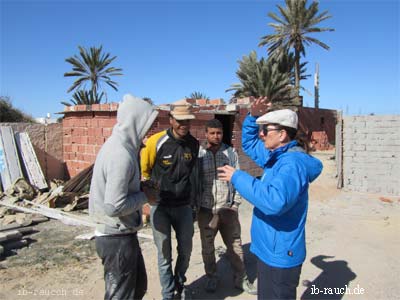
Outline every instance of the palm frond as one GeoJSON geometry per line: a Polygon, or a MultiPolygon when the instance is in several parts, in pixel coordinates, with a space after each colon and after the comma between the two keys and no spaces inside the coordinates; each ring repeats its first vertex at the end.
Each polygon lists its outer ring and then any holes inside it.
{"type": "Polygon", "coordinates": [[[293,97],[291,90],[292,90],[290,83],[290,77],[288,72],[281,72],[276,62],[272,60],[266,60],[262,58],[258,61],[256,52],[252,51],[248,56],[243,56],[242,60],[238,61],[239,67],[236,73],[240,83],[232,84],[225,92],[234,91],[234,97],[246,97],[255,96],[253,97],[267,96],[271,101],[275,102],[290,101],[293,97]]]}
{"type": "Polygon", "coordinates": [[[325,20],[331,18],[327,10],[319,14],[319,5],[318,1],[314,0],[307,7],[307,0],[285,0],[285,6],[276,5],[280,15],[278,15],[272,12],[268,13],[269,17],[277,23],[269,23],[268,25],[273,28],[273,33],[261,37],[259,44],[260,47],[266,46],[269,57],[278,58],[284,53],[288,53],[292,49],[295,53],[296,66],[295,71],[295,85],[297,90],[299,90],[300,84],[300,80],[304,78],[299,74],[300,70],[300,57],[306,55],[305,46],[309,46],[315,44],[327,50],[329,49],[329,46],[315,38],[309,36],[309,34],[318,32],[335,31],[331,28],[320,28],[315,26],[325,20]]]}
{"type": "Polygon", "coordinates": [[[122,69],[111,66],[111,64],[116,58],[116,56],[111,57],[110,53],[103,53],[103,46],[91,47],[88,49],[78,45],[79,54],[68,58],[65,61],[72,65],[72,71],[64,73],[64,77],[75,77],[77,78],[68,90],[67,92],[76,91],[70,101],[77,104],[88,104],[99,103],[105,94],[105,91],[102,85],[103,83],[117,91],[118,83],[110,79],[114,76],[118,76],[122,75],[122,69]],[[90,84],[90,90],[86,92],[85,88],[86,84],[90,84]]]}

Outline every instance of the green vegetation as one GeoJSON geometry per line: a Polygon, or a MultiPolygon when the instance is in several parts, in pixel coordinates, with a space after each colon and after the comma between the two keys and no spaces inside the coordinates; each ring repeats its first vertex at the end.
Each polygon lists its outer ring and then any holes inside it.
{"type": "MultiPolygon", "coordinates": [[[[109,53],[102,53],[102,46],[98,47],[90,47],[89,51],[86,48],[79,46],[79,56],[75,55],[66,59],[66,61],[72,65],[72,71],[64,74],[65,77],[78,77],[67,92],[75,91],[70,102],[75,105],[80,104],[93,104],[100,103],[105,95],[106,100],[108,100],[104,87],[102,86],[102,82],[117,91],[118,84],[110,78],[114,76],[122,75],[121,70],[123,69],[110,66],[117,56],[111,57],[109,53]],[[86,84],[90,84],[90,88],[86,89],[86,84]]],[[[64,102],[61,103],[65,105],[71,105],[71,104],[64,102]]]]}
{"type": "Polygon", "coordinates": [[[9,97],[1,96],[0,97],[0,122],[28,122],[32,123],[35,122],[34,120],[31,116],[27,115],[20,110],[16,108],[13,107],[11,101],[9,97]]]}
{"type": "Polygon", "coordinates": [[[196,99],[194,100],[199,99],[204,99],[209,100],[209,97],[204,94],[200,92],[194,91],[196,92],[192,92],[189,97],[187,97],[185,98],[196,99]]]}
{"type": "Polygon", "coordinates": [[[258,61],[256,52],[252,51],[249,56],[243,56],[243,59],[237,63],[239,63],[239,68],[236,73],[240,82],[232,85],[227,91],[235,91],[234,97],[247,97],[254,96],[252,97],[266,96],[273,102],[283,101],[292,99],[292,88],[290,84],[290,73],[281,71],[279,67],[280,65],[275,61],[262,58],[258,61]]]}
{"type": "Polygon", "coordinates": [[[268,23],[275,30],[274,34],[267,35],[261,38],[260,46],[268,45],[268,53],[271,58],[279,59],[283,55],[288,55],[290,51],[294,51],[294,64],[295,84],[296,94],[299,95],[301,75],[301,70],[302,66],[300,62],[300,55],[305,56],[305,45],[316,44],[329,51],[329,46],[309,35],[316,32],[333,31],[335,29],[327,28],[321,28],[315,27],[317,24],[331,17],[326,10],[318,15],[319,7],[319,3],[315,0],[307,8],[307,0],[285,0],[286,8],[277,4],[281,17],[274,13],[267,14],[278,23],[268,23]]]}

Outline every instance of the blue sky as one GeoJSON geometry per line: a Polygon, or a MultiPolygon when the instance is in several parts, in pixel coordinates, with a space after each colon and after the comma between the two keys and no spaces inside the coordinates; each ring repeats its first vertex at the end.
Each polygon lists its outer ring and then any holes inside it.
{"type": "MultiPolygon", "coordinates": [[[[71,100],[71,95],[66,92],[75,79],[62,76],[72,68],[64,59],[78,53],[78,45],[86,47],[103,45],[105,51],[117,56],[113,66],[122,68],[124,75],[114,79],[119,83],[119,91],[107,90],[109,102],[119,102],[126,93],[152,98],[157,104],[174,102],[197,90],[212,98],[230,99],[231,94],[224,91],[238,81],[236,77],[237,61],[255,49],[259,56],[267,56],[266,49],[257,46],[262,36],[272,33],[272,28],[266,24],[273,21],[267,16],[268,12],[277,12],[276,4],[284,5],[284,1],[221,0],[199,1],[192,0],[180,1],[166,0],[162,1],[80,0],[0,0],[1,21],[0,34],[0,95],[10,97],[14,106],[35,117],[43,117],[49,112],[53,114],[64,110],[60,102],[71,100]]],[[[317,34],[313,36],[332,47],[328,52],[316,45],[306,48],[307,73],[314,74],[316,62],[320,67],[320,108],[342,109],[345,114],[400,114],[400,0],[320,0],[320,11],[328,10],[332,18],[323,22],[318,27],[332,27],[336,31],[317,34]]],[[[313,106],[313,95],[302,92],[305,106],[313,106]]],[[[307,80],[301,84],[313,94],[313,75],[307,80]]]]}

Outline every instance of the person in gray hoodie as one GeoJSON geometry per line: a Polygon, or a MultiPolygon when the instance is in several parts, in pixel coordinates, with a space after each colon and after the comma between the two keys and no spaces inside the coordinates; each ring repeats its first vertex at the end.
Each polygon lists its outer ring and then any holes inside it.
{"type": "Polygon", "coordinates": [[[140,183],[141,179],[140,164],[138,158],[142,140],[159,113],[150,104],[143,100],[126,94],[119,106],[117,114],[117,122],[110,137],[104,144],[98,154],[95,162],[91,184],[89,202],[89,213],[93,220],[97,223],[95,243],[97,252],[102,261],[104,268],[105,292],[105,299],[142,299],[147,289],[147,276],[143,258],[137,237],[137,232],[142,226],[142,206],[153,196],[149,190],[142,191],[140,183]]]}

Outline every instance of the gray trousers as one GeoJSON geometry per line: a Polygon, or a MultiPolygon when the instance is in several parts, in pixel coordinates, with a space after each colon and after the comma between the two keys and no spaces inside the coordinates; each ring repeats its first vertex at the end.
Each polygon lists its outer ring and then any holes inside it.
{"type": "Polygon", "coordinates": [[[198,214],[198,224],[200,231],[202,250],[202,254],[204,265],[206,275],[211,277],[216,275],[217,272],[216,267],[215,248],[214,243],[216,234],[219,232],[227,249],[226,253],[235,273],[235,280],[240,280],[244,278],[246,274],[245,269],[243,252],[241,238],[241,227],[239,222],[238,213],[231,210],[221,210],[219,214],[219,221],[216,229],[209,228],[208,225],[213,216],[211,209],[201,208],[198,214]]]}

